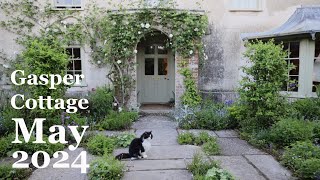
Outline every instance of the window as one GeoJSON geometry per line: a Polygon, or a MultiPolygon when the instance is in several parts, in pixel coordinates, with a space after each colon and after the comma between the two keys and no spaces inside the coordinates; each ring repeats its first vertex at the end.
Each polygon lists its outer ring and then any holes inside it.
{"type": "Polygon", "coordinates": [[[288,80],[289,80],[287,84],[286,83],[282,89],[282,90],[287,91],[289,91],[298,92],[299,86],[298,88],[299,82],[300,59],[299,61],[300,52],[299,54],[300,48],[300,42],[287,42],[285,43],[284,44],[284,50],[287,50],[289,53],[286,59],[288,70],[288,80]],[[290,66],[294,66],[294,69],[293,69],[289,71],[290,66]]]}
{"type": "Polygon", "coordinates": [[[70,47],[66,49],[67,54],[70,56],[70,61],[67,68],[67,74],[76,75],[76,74],[81,75],[82,73],[81,55],[81,48],[79,47],[70,47]]]}
{"type": "Polygon", "coordinates": [[[315,54],[313,70],[313,86],[312,91],[315,92],[316,92],[316,86],[319,85],[320,85],[320,40],[317,40],[315,43],[315,54]]]}
{"type": "Polygon", "coordinates": [[[164,4],[165,4],[169,1],[167,0],[146,0],[144,1],[146,5],[146,6],[153,7],[159,6],[161,4],[159,3],[164,4]]]}
{"type": "Polygon", "coordinates": [[[82,7],[82,0],[54,0],[55,4],[55,8],[60,9],[81,9],[82,7]]]}
{"type": "Polygon", "coordinates": [[[261,11],[262,9],[262,0],[230,0],[230,11],[261,11]]]}

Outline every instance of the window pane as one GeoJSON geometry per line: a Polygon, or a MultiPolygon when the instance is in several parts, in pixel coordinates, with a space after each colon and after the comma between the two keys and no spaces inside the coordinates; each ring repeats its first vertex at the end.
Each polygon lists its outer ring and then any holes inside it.
{"type": "Polygon", "coordinates": [[[145,54],[155,54],[155,46],[151,45],[153,46],[146,46],[145,50],[145,54]]]}
{"type": "Polygon", "coordinates": [[[66,54],[70,56],[71,58],[72,56],[72,48],[66,48],[66,54]]]}
{"type": "Polygon", "coordinates": [[[57,5],[65,5],[66,4],[66,0],[56,0],[57,5]]]}
{"type": "Polygon", "coordinates": [[[74,63],[75,70],[82,70],[81,65],[81,61],[79,60],[75,60],[74,63]]]}
{"type": "Polygon", "coordinates": [[[67,67],[68,70],[74,70],[74,61],[72,60],[71,59],[67,67]]]}
{"type": "Polygon", "coordinates": [[[168,54],[167,48],[164,46],[158,46],[158,54],[168,54]]]}
{"type": "Polygon", "coordinates": [[[320,40],[318,40],[317,42],[316,40],[315,49],[315,56],[316,58],[320,58],[320,40]]]}
{"type": "Polygon", "coordinates": [[[291,70],[289,74],[292,75],[299,75],[299,60],[290,60],[290,63],[296,67],[292,70],[291,70]]]}
{"type": "Polygon", "coordinates": [[[80,6],[81,6],[81,0],[73,0],[73,5],[80,6]]]}
{"type": "Polygon", "coordinates": [[[162,59],[158,59],[158,75],[167,75],[168,73],[168,59],[164,59],[160,58],[162,59]]]}
{"type": "Polygon", "coordinates": [[[288,88],[288,91],[292,91],[297,92],[298,90],[298,81],[299,77],[297,76],[290,76],[290,80],[288,88]]]}
{"type": "Polygon", "coordinates": [[[146,58],[148,59],[145,59],[145,75],[152,75],[156,74],[154,72],[154,59],[150,58],[146,58]]]}
{"type": "Polygon", "coordinates": [[[291,42],[290,45],[290,58],[299,58],[299,49],[300,43],[298,42],[291,42]]]}
{"type": "Polygon", "coordinates": [[[81,57],[80,48],[73,48],[73,58],[78,59],[82,58],[81,57]]]}

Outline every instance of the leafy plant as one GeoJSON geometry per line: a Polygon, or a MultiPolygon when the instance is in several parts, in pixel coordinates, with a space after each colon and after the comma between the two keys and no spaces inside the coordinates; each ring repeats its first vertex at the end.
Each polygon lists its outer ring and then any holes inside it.
{"type": "Polygon", "coordinates": [[[276,144],[277,146],[282,147],[287,146],[297,141],[310,140],[312,139],[313,135],[313,127],[311,123],[307,121],[297,120],[298,119],[285,118],[287,119],[282,119],[271,127],[270,134],[270,141],[276,144]]]}
{"type": "Polygon", "coordinates": [[[89,179],[92,180],[119,180],[123,177],[124,171],[124,165],[121,163],[122,162],[117,160],[112,157],[108,156],[104,156],[93,161],[90,165],[89,179]]]}
{"type": "Polygon", "coordinates": [[[235,178],[227,171],[216,167],[212,167],[214,168],[209,169],[206,174],[205,176],[205,180],[223,180],[221,179],[226,180],[235,180],[235,178]]]}
{"type": "Polygon", "coordinates": [[[194,175],[192,176],[202,176],[206,175],[207,171],[212,168],[214,167],[218,167],[218,164],[214,161],[207,160],[207,161],[199,154],[195,154],[191,163],[187,166],[189,171],[194,175]]]}
{"type": "Polygon", "coordinates": [[[218,155],[220,153],[220,149],[216,138],[212,138],[211,140],[203,144],[202,149],[203,147],[204,152],[208,155],[218,155]]]}
{"type": "Polygon", "coordinates": [[[297,170],[295,174],[299,177],[303,179],[318,179],[320,176],[320,159],[312,158],[310,159],[308,159],[302,162],[301,163],[301,164],[297,170]]]}
{"type": "Polygon", "coordinates": [[[194,139],[194,143],[197,145],[201,145],[212,140],[214,140],[214,138],[210,136],[207,132],[201,131],[203,132],[200,132],[198,136],[194,139]]]}
{"type": "Polygon", "coordinates": [[[130,128],[132,124],[138,117],[138,113],[136,112],[122,112],[118,113],[118,112],[111,111],[109,115],[107,115],[105,119],[98,124],[97,127],[99,127],[99,129],[108,130],[122,130],[130,128]]]}
{"type": "Polygon", "coordinates": [[[185,133],[179,134],[178,137],[178,143],[182,145],[185,144],[193,144],[195,139],[195,137],[193,133],[187,132],[185,133]]]}
{"type": "Polygon", "coordinates": [[[109,154],[113,152],[114,148],[114,143],[115,143],[113,139],[100,134],[93,136],[89,138],[87,145],[88,151],[93,154],[96,155],[100,155],[100,156],[105,154],[109,154]]]}
{"type": "Polygon", "coordinates": [[[112,109],[114,99],[113,97],[113,93],[111,89],[107,87],[99,87],[94,91],[90,92],[88,98],[90,105],[90,114],[98,118],[102,118],[106,116],[112,109]]]}
{"type": "Polygon", "coordinates": [[[129,133],[124,133],[126,134],[122,134],[115,137],[116,148],[117,147],[125,147],[123,148],[129,147],[130,143],[131,145],[132,140],[136,138],[135,134],[129,133]]]}
{"type": "Polygon", "coordinates": [[[297,115],[297,118],[302,118],[308,120],[320,120],[320,99],[318,98],[304,98],[306,99],[301,99],[296,101],[291,104],[295,111],[297,115]]]}
{"type": "Polygon", "coordinates": [[[24,180],[28,179],[28,177],[32,174],[32,170],[31,168],[21,169],[15,169],[10,166],[12,165],[0,165],[0,179],[5,180],[24,180]]]}

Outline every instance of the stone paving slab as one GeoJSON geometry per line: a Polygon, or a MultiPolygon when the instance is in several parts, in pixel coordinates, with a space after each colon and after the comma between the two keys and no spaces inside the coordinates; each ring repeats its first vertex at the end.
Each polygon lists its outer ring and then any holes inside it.
{"type": "Polygon", "coordinates": [[[173,122],[169,117],[163,116],[147,116],[140,118],[138,121],[133,124],[132,128],[137,129],[176,129],[177,125],[177,122],[173,122]]]}
{"type": "Polygon", "coordinates": [[[185,160],[182,159],[178,160],[144,160],[143,159],[139,160],[127,161],[124,162],[130,171],[138,171],[145,170],[143,171],[156,170],[170,170],[168,169],[175,170],[185,170],[186,168],[186,164],[185,160]]]}
{"type": "Polygon", "coordinates": [[[280,165],[280,163],[275,160],[271,155],[245,155],[246,158],[263,173],[266,177],[270,179],[281,180],[288,180],[293,179],[291,175],[291,172],[287,170],[287,169],[280,165]]]}
{"type": "Polygon", "coordinates": [[[159,171],[140,171],[126,172],[124,176],[123,180],[192,180],[192,174],[190,173],[186,170],[161,170],[159,171]]]}
{"type": "Polygon", "coordinates": [[[221,131],[215,131],[215,133],[219,136],[217,137],[224,138],[235,138],[239,137],[239,135],[236,131],[232,130],[223,130],[221,131]]]}
{"type": "MultiPolygon", "coordinates": [[[[175,159],[186,159],[190,158],[191,159],[195,153],[202,152],[201,147],[190,145],[171,145],[169,146],[153,146],[149,152],[147,154],[147,159],[152,160],[156,160],[160,159],[164,160],[175,159]]],[[[114,155],[117,155],[121,153],[128,153],[128,149],[118,149],[114,151],[114,155]]]]}
{"type": "Polygon", "coordinates": [[[178,145],[177,139],[178,135],[179,134],[175,131],[177,130],[170,129],[166,129],[162,128],[162,129],[140,129],[136,131],[136,133],[137,137],[141,136],[142,133],[146,131],[150,131],[152,130],[153,138],[150,142],[151,142],[152,146],[159,146],[174,145],[178,145]]]}
{"type": "MultiPolygon", "coordinates": [[[[73,180],[71,179],[78,180],[87,180],[87,174],[81,174],[81,172],[80,168],[59,169],[55,169],[52,167],[54,163],[61,159],[62,158],[58,158],[56,159],[52,158],[48,167],[43,169],[38,169],[33,172],[29,179],[30,180],[73,180]]],[[[76,158],[85,149],[81,148],[77,148],[75,151],[71,151],[67,149],[64,150],[69,154],[68,160],[64,162],[69,164],[73,163],[76,158]]],[[[87,162],[89,165],[91,161],[96,158],[88,153],[87,154],[87,162]]],[[[87,168],[87,172],[89,171],[87,168]]]]}
{"type": "Polygon", "coordinates": [[[85,134],[87,135],[94,134],[102,134],[108,136],[116,136],[127,133],[135,133],[135,130],[133,129],[129,129],[131,130],[119,131],[89,131],[85,134]]]}
{"type": "Polygon", "coordinates": [[[186,130],[178,129],[177,132],[178,130],[178,134],[180,134],[188,132],[195,134],[196,136],[200,134],[200,132],[207,132],[210,136],[217,137],[217,135],[214,131],[206,130],[198,130],[194,129],[190,130],[186,130]]]}
{"type": "Polygon", "coordinates": [[[243,180],[266,180],[259,171],[256,170],[244,157],[240,156],[213,156],[209,157],[213,160],[216,160],[220,162],[220,166],[225,169],[229,171],[236,179],[243,180]]]}
{"type": "Polygon", "coordinates": [[[218,142],[219,146],[221,149],[221,155],[233,156],[240,155],[265,155],[266,153],[260,150],[255,148],[250,145],[245,141],[238,138],[218,138],[218,142]]]}

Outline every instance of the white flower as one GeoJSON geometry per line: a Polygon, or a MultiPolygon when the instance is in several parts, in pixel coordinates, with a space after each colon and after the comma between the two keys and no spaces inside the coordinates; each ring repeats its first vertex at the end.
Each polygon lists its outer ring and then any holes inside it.
{"type": "Polygon", "coordinates": [[[116,25],[118,23],[114,22],[113,21],[112,25],[116,25]]]}
{"type": "Polygon", "coordinates": [[[101,64],[101,61],[97,61],[97,64],[101,64]]]}
{"type": "Polygon", "coordinates": [[[123,108],[122,110],[122,107],[120,107],[118,108],[119,112],[122,112],[123,108]]]}
{"type": "Polygon", "coordinates": [[[18,51],[14,51],[14,53],[15,55],[19,53],[18,51]]]}
{"type": "Polygon", "coordinates": [[[138,52],[138,50],[134,50],[134,53],[137,54],[138,52]]]}
{"type": "Polygon", "coordinates": [[[206,54],[204,57],[205,60],[208,60],[208,56],[206,54]]]}
{"type": "Polygon", "coordinates": [[[150,28],[150,24],[148,23],[146,23],[145,28],[148,28],[146,29],[150,28]]]}
{"type": "Polygon", "coordinates": [[[105,54],[105,58],[107,55],[108,54],[105,54]]]}
{"type": "Polygon", "coordinates": [[[129,25],[129,22],[127,21],[124,22],[125,25],[129,25]]]}
{"type": "Polygon", "coordinates": [[[143,33],[140,31],[138,31],[139,36],[141,34],[143,33]]]}
{"type": "Polygon", "coordinates": [[[61,25],[62,24],[66,25],[68,23],[65,21],[61,21],[61,25]]]}
{"type": "Polygon", "coordinates": [[[113,103],[113,106],[117,106],[118,104],[117,103],[113,103]]]}
{"type": "Polygon", "coordinates": [[[141,27],[144,28],[145,28],[145,24],[143,23],[141,23],[141,27]]]}
{"type": "Polygon", "coordinates": [[[125,48],[122,50],[127,51],[127,48],[125,48]]]}
{"type": "Polygon", "coordinates": [[[118,59],[117,64],[121,64],[122,62],[123,61],[119,60],[118,59]]]}
{"type": "Polygon", "coordinates": [[[196,31],[196,32],[200,30],[197,28],[195,28],[194,31],[196,31]]]}
{"type": "Polygon", "coordinates": [[[50,28],[46,28],[46,32],[50,31],[50,28]]]}
{"type": "Polygon", "coordinates": [[[189,53],[191,55],[194,53],[193,50],[190,50],[189,53]]]}
{"type": "Polygon", "coordinates": [[[106,39],[104,42],[104,46],[107,42],[107,41],[106,39]]]}
{"type": "Polygon", "coordinates": [[[173,38],[173,34],[171,34],[170,33],[169,38],[173,38]]]}

